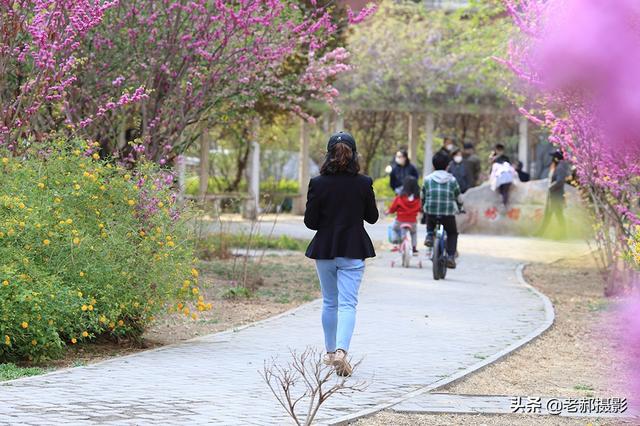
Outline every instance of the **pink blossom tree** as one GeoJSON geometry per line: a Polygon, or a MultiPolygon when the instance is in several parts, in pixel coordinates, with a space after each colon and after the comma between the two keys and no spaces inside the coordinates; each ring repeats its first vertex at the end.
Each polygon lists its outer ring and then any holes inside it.
{"type": "MultiPolygon", "coordinates": [[[[101,142],[106,152],[119,153],[133,161],[141,155],[155,161],[166,162],[190,145],[203,127],[220,124],[242,114],[243,118],[267,109],[290,111],[303,115],[306,102],[314,97],[332,105],[338,93],[332,85],[333,77],[347,70],[348,54],[344,48],[326,49],[329,40],[336,33],[338,26],[327,9],[315,4],[310,7],[300,7],[296,0],[241,0],[237,2],[196,0],[123,2],[108,12],[102,24],[84,46],[89,61],[81,76],[82,84],[74,86],[68,108],[73,118],[71,122],[101,142]],[[125,109],[107,108],[118,104],[113,101],[124,87],[130,92],[142,87],[147,98],[125,109]],[[93,116],[87,113],[97,109],[104,114],[93,116]],[[108,107],[100,111],[99,104],[104,104],[108,107]]],[[[369,13],[370,9],[365,9],[360,15],[369,13]]]]}
{"type": "Polygon", "coordinates": [[[0,143],[16,149],[18,140],[41,140],[52,127],[48,117],[60,116],[64,113],[55,107],[65,96],[66,91],[77,81],[76,71],[82,62],[79,57],[82,41],[90,31],[100,25],[105,13],[116,5],[117,1],[61,0],[0,0],[0,143]],[[49,114],[42,114],[47,109],[49,114]]]}
{"type": "Polygon", "coordinates": [[[524,84],[523,90],[528,100],[521,111],[533,121],[550,129],[552,141],[562,148],[577,169],[578,178],[595,220],[595,234],[601,266],[608,272],[607,294],[625,291],[630,281],[619,274],[629,266],[622,263],[623,254],[629,250],[628,241],[640,219],[638,211],[638,195],[640,187],[640,99],[637,95],[640,91],[640,57],[634,53],[640,50],[640,7],[633,0],[623,0],[611,3],[593,0],[504,0],[520,33],[511,41],[509,58],[501,61],[513,71],[524,84]]]}
{"type": "MultiPolygon", "coordinates": [[[[311,98],[332,104],[338,93],[332,85],[335,75],[348,70],[346,49],[330,44],[340,28],[327,6],[312,0],[306,3],[293,0],[175,0],[159,1],[145,0],[133,2],[73,0],[0,0],[0,68],[5,76],[0,87],[3,108],[0,117],[0,134],[3,142],[14,147],[18,141],[45,140],[50,131],[64,129],[99,141],[104,152],[133,162],[142,157],[164,163],[186,148],[196,138],[203,127],[223,123],[240,115],[245,116],[271,110],[294,112],[310,118],[304,108],[311,98]]],[[[350,13],[344,20],[359,22],[376,9],[368,8],[357,14],[350,13]]]]}

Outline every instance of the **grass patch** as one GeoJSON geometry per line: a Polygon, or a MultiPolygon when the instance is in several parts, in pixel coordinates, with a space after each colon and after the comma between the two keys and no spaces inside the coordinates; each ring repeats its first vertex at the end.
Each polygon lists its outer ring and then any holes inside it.
{"type": "Polygon", "coordinates": [[[196,241],[196,249],[197,255],[200,259],[207,260],[218,258],[227,258],[231,257],[231,248],[240,248],[280,250],[288,250],[300,252],[304,252],[308,244],[308,240],[298,239],[283,235],[276,237],[271,237],[260,234],[251,235],[244,233],[235,234],[231,233],[216,233],[201,238],[196,241]]]}
{"type": "Polygon", "coordinates": [[[0,381],[14,380],[19,378],[38,375],[46,373],[46,370],[38,367],[20,367],[12,363],[7,363],[5,364],[0,364],[0,381]]]}

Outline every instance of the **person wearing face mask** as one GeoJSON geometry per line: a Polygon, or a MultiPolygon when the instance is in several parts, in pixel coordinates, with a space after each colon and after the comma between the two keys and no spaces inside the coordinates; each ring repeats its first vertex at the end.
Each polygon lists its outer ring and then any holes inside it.
{"type": "Polygon", "coordinates": [[[419,177],[416,167],[411,163],[406,150],[402,149],[397,151],[392,169],[390,175],[390,185],[396,194],[401,194],[404,180],[407,176],[412,176],[417,180],[419,177]]]}
{"type": "Polygon", "coordinates": [[[471,186],[471,179],[468,170],[466,169],[466,165],[463,161],[462,151],[458,149],[454,149],[451,154],[452,158],[448,166],[447,171],[453,175],[459,184],[461,193],[465,193],[471,186]]]}

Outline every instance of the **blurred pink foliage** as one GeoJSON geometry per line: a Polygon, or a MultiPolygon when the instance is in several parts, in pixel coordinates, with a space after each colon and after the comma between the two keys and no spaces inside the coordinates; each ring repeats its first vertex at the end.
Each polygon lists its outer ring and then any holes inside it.
{"type": "Polygon", "coordinates": [[[578,179],[592,200],[596,199],[609,217],[622,226],[620,238],[625,241],[626,223],[640,223],[636,208],[640,171],[640,56],[640,4],[634,0],[618,0],[614,2],[604,2],[600,0],[505,0],[506,5],[520,33],[511,41],[509,58],[499,60],[509,67],[524,84],[529,104],[520,110],[534,122],[551,129],[551,141],[559,145],[577,168],[578,179]]]}
{"type": "Polygon", "coordinates": [[[627,371],[630,375],[630,380],[628,383],[628,394],[634,406],[640,408],[640,295],[635,295],[627,299],[626,303],[622,305],[622,309],[619,311],[617,320],[621,326],[619,329],[622,329],[624,334],[622,341],[626,342],[625,349],[627,371]]]}
{"type": "MultiPolygon", "coordinates": [[[[640,5],[637,0],[504,0],[520,32],[510,45],[510,57],[503,61],[526,85],[528,105],[521,111],[533,121],[550,129],[550,139],[564,150],[577,169],[579,182],[590,203],[596,222],[595,238],[608,261],[605,266],[612,272],[607,288],[618,286],[621,293],[633,292],[631,282],[617,283],[615,272],[624,252],[628,252],[630,237],[639,228],[638,197],[640,190],[640,5]]],[[[631,379],[629,395],[637,398],[640,392],[640,299],[632,295],[617,319],[626,331],[623,339],[629,359],[627,365],[631,379]]],[[[632,276],[634,272],[617,277],[632,276]]]]}

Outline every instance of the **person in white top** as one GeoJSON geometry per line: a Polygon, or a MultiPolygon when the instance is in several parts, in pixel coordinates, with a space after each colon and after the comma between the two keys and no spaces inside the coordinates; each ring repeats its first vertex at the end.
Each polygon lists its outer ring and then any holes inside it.
{"type": "Polygon", "coordinates": [[[509,200],[509,195],[511,188],[518,176],[516,171],[505,156],[501,156],[496,159],[492,166],[490,177],[490,183],[491,189],[500,193],[504,207],[507,208],[509,200]]]}

